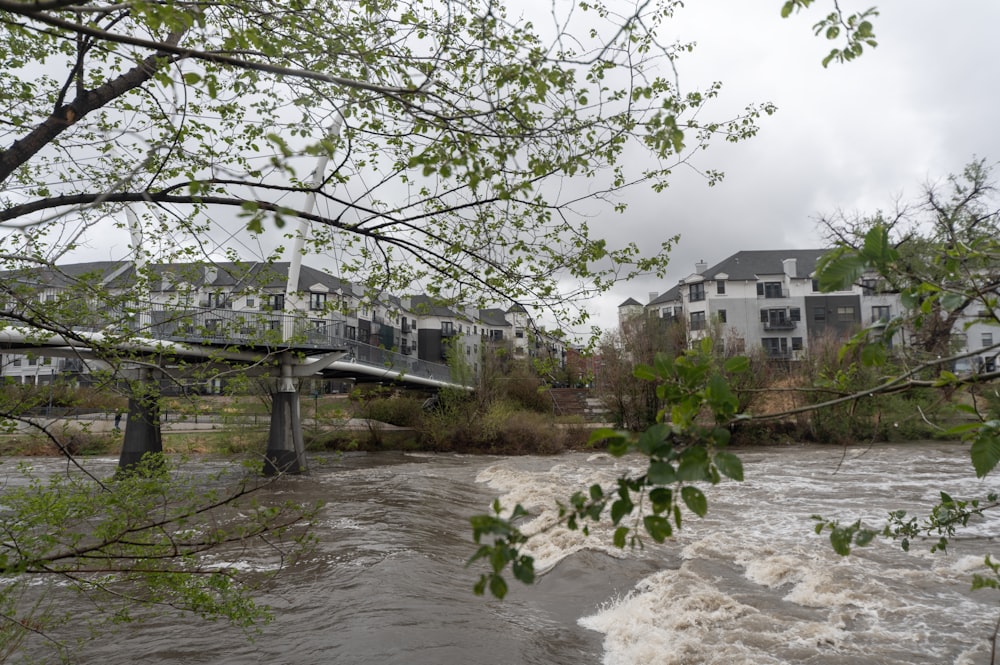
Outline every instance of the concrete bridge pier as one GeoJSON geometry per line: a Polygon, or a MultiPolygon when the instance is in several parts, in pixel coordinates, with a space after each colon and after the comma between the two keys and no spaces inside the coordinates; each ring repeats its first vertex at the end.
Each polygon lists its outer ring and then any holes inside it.
{"type": "Polygon", "coordinates": [[[289,360],[286,356],[281,361],[277,392],[272,395],[272,409],[267,447],[263,472],[267,477],[283,473],[306,473],[307,467],[301,424],[298,394],[292,374],[293,370],[289,360]]]}
{"type": "Polygon", "coordinates": [[[160,399],[158,386],[151,378],[151,372],[145,371],[139,382],[142,394],[136,395],[134,390],[128,401],[128,417],[125,428],[125,433],[119,461],[119,470],[125,470],[138,464],[146,453],[161,453],[163,449],[160,422],[160,399]]]}

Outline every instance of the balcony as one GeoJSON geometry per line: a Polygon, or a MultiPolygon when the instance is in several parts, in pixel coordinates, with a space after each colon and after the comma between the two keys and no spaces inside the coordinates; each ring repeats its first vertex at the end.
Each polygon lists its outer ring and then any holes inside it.
{"type": "Polygon", "coordinates": [[[765,331],[787,331],[796,329],[798,322],[785,319],[786,320],[778,320],[763,322],[763,327],[765,331]]]}

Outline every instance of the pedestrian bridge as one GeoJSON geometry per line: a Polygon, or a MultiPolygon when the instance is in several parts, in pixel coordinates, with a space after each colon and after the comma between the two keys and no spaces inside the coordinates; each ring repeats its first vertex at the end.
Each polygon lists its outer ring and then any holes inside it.
{"type": "Polygon", "coordinates": [[[306,464],[296,379],[336,375],[438,388],[471,388],[452,381],[450,368],[335,334],[340,327],[337,323],[318,323],[298,314],[201,309],[165,310],[132,308],[131,316],[88,307],[89,322],[73,324],[72,329],[58,332],[27,327],[16,321],[0,321],[0,349],[7,353],[70,357],[99,362],[114,361],[129,372],[130,378],[152,387],[129,396],[129,412],[119,464],[123,469],[136,465],[145,454],[162,452],[160,405],[158,396],[159,374],[181,379],[191,371],[191,366],[218,365],[222,368],[240,368],[244,374],[277,378],[276,391],[271,395],[272,409],[264,469],[265,474],[305,472],[306,464]]]}
{"type": "Polygon", "coordinates": [[[12,321],[5,326],[0,321],[0,347],[7,353],[29,353],[40,356],[65,356],[100,359],[98,348],[161,359],[166,363],[173,361],[215,361],[242,364],[256,368],[273,364],[284,355],[294,356],[295,376],[302,378],[328,376],[352,377],[359,381],[383,381],[437,388],[469,388],[454,381],[447,365],[417,358],[408,346],[401,352],[342,336],[343,322],[318,323],[300,315],[271,312],[252,312],[205,308],[186,308],[182,310],[151,309],[129,316],[112,313],[75,326],[61,335],[27,328],[12,321]]]}

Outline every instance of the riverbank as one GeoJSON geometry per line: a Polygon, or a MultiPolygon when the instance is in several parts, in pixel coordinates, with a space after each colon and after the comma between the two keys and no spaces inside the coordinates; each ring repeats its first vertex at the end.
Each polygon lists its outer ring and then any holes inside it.
{"type": "MultiPolygon", "coordinates": [[[[531,446],[534,439],[546,433],[537,431],[523,432],[520,440],[509,441],[509,445],[484,445],[480,442],[459,447],[428,434],[423,428],[397,425],[367,418],[347,417],[335,421],[304,418],[302,422],[303,438],[308,451],[397,451],[450,452],[493,454],[549,454],[572,450],[588,450],[587,441],[593,429],[612,426],[606,423],[562,422],[549,419],[550,435],[560,445],[531,446]]],[[[57,441],[77,455],[119,455],[124,436],[125,420],[115,426],[114,414],[107,413],[81,418],[37,418],[19,424],[16,430],[0,433],[0,456],[56,456],[61,454],[57,441]]],[[[201,414],[196,417],[164,420],[161,424],[164,451],[169,454],[242,454],[263,451],[266,447],[269,422],[265,417],[242,419],[201,414]]]]}

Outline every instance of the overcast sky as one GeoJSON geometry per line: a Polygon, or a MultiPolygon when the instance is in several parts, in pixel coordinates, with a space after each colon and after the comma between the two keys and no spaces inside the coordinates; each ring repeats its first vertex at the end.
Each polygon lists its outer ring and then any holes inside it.
{"type": "MultiPolygon", "coordinates": [[[[879,46],[853,63],[820,66],[832,43],[813,35],[812,26],[829,8],[828,1],[788,19],[780,18],[781,0],[688,0],[662,36],[663,40],[697,41],[697,49],[678,63],[681,85],[687,90],[723,81],[722,97],[707,116],[715,119],[740,112],[750,102],[773,102],[778,114],[762,119],[759,136],[739,144],[720,143],[697,158],[698,168],[724,170],[726,180],[712,188],[694,170],[677,169],[670,187],[659,195],[641,187],[628,191],[629,212],[591,220],[592,231],[612,242],[632,240],[653,247],[674,234],[681,234],[666,279],[647,278],[624,284],[590,303],[591,323],[608,329],[617,326],[617,306],[630,296],[645,304],[651,292],[663,292],[692,272],[698,259],[713,264],[740,250],[821,247],[815,219],[838,210],[868,212],[891,207],[895,198],[915,199],[924,184],[956,172],[975,157],[1000,162],[1000,129],[995,98],[1000,97],[1000,84],[994,33],[1000,25],[1000,0],[840,0],[845,11],[856,11],[877,3],[881,14],[874,20],[879,46]]],[[[116,258],[127,249],[127,235],[120,231],[115,242],[105,238],[86,258],[116,258]]],[[[238,236],[216,239],[221,245],[236,245],[250,258],[263,252],[258,241],[238,236]]]]}
{"type": "Polygon", "coordinates": [[[698,175],[679,171],[670,188],[659,195],[634,190],[625,219],[613,218],[613,236],[657,242],[678,232],[682,237],[672,256],[667,280],[638,280],[617,288],[594,302],[591,312],[598,326],[616,326],[618,304],[631,296],[644,304],[652,291],[662,292],[692,272],[699,258],[713,264],[740,250],[821,247],[815,219],[838,209],[863,212],[890,208],[895,197],[916,198],[924,184],[958,171],[975,156],[1000,162],[1000,116],[996,102],[1000,92],[995,33],[1000,25],[1000,0],[840,0],[844,10],[857,11],[877,3],[881,15],[874,20],[879,46],[851,64],[820,66],[832,43],[813,36],[811,26],[822,17],[825,6],[784,20],[780,16],[781,0],[690,0],[674,22],[677,38],[699,42],[696,52],[679,63],[681,82],[687,86],[718,79],[724,83],[722,103],[739,111],[747,102],[773,101],[779,113],[762,120],[759,136],[738,145],[722,144],[697,158],[699,167],[721,169],[727,174],[724,182],[710,189],[698,175]]]}

